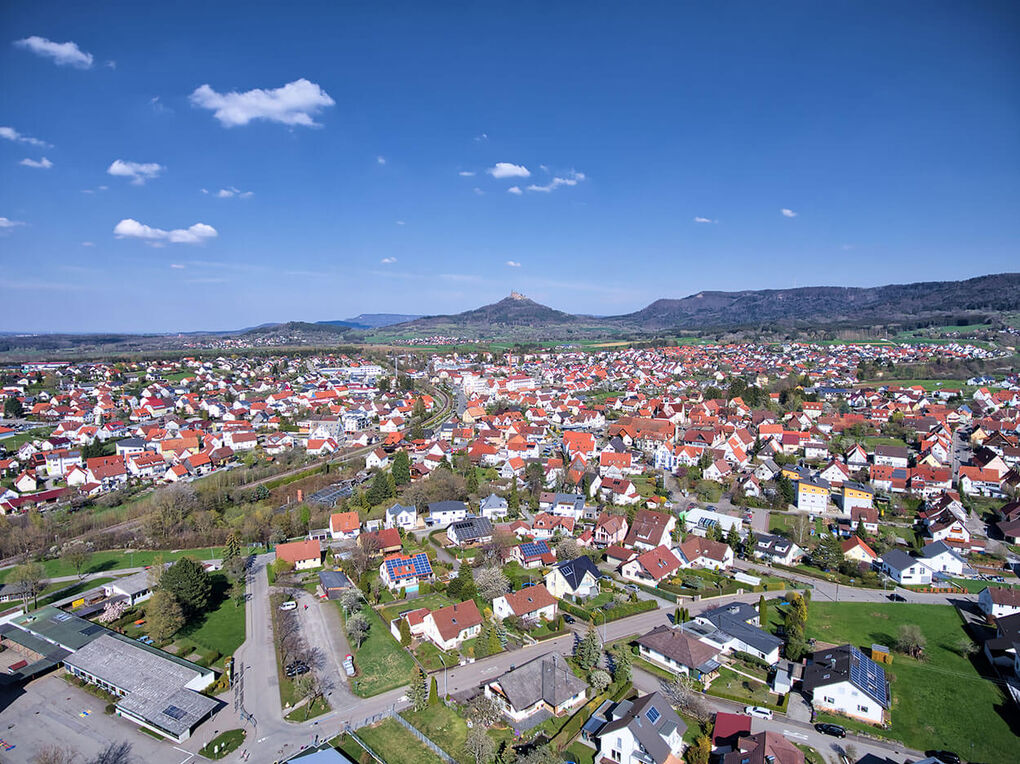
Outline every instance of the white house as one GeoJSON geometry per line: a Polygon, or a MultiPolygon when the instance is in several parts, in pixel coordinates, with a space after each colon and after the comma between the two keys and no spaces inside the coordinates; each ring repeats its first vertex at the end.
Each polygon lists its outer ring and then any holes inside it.
{"type": "Polygon", "coordinates": [[[427,524],[433,527],[445,527],[451,524],[465,519],[468,515],[468,507],[464,502],[449,500],[447,501],[433,502],[428,505],[429,513],[427,520],[427,524]]]}
{"type": "Polygon", "coordinates": [[[507,500],[493,493],[481,501],[479,511],[481,515],[491,521],[497,521],[506,517],[508,513],[508,504],[507,500]]]}
{"type": "Polygon", "coordinates": [[[340,513],[332,513],[329,522],[329,528],[330,534],[333,539],[352,539],[357,538],[360,534],[360,519],[357,511],[349,511],[340,513]]]}
{"type": "Polygon", "coordinates": [[[389,466],[390,462],[389,456],[380,447],[368,454],[365,463],[366,469],[370,470],[375,469],[382,470],[389,466]]]}
{"type": "Polygon", "coordinates": [[[495,701],[505,716],[517,723],[544,711],[555,716],[563,716],[584,703],[586,697],[587,683],[575,675],[559,653],[553,652],[544,654],[510,670],[484,686],[484,694],[495,701]]]}
{"type": "Polygon", "coordinates": [[[932,570],[926,566],[924,562],[910,556],[898,549],[893,549],[886,552],[880,560],[880,570],[900,585],[928,585],[932,583],[932,570]]]}
{"type": "Polygon", "coordinates": [[[557,601],[543,584],[538,584],[533,586],[526,587],[516,592],[509,592],[493,600],[493,612],[496,617],[502,619],[510,617],[517,617],[527,622],[538,623],[543,619],[550,620],[556,617],[557,601]]]}
{"type": "Polygon", "coordinates": [[[606,712],[606,721],[593,735],[599,747],[595,760],[617,762],[624,764],[677,764],[681,762],[684,749],[683,735],[687,728],[665,698],[656,691],[633,701],[623,701],[613,704],[606,712]]]}
{"type": "Polygon", "coordinates": [[[451,650],[457,648],[465,641],[478,635],[481,630],[482,618],[473,599],[447,606],[431,612],[423,618],[423,634],[442,650],[451,650]]]}
{"type": "Polygon", "coordinates": [[[873,724],[881,724],[890,703],[889,684],[883,668],[866,656],[857,648],[850,644],[815,652],[804,670],[802,682],[803,691],[811,698],[814,710],[835,713],[873,724]]]}
{"type": "Polygon", "coordinates": [[[406,530],[414,530],[417,526],[417,510],[415,506],[404,506],[396,503],[386,510],[384,522],[384,528],[388,529],[393,528],[402,528],[406,530]]]}
{"type": "Polygon", "coordinates": [[[718,525],[723,536],[727,535],[731,528],[739,532],[742,524],[741,518],[698,507],[688,510],[684,517],[685,528],[688,532],[700,536],[706,536],[713,525],[718,525]]]}
{"type": "Polygon", "coordinates": [[[919,559],[935,573],[941,573],[952,576],[961,576],[967,563],[959,553],[943,541],[936,541],[928,544],[921,549],[919,559]]]}
{"type": "Polygon", "coordinates": [[[679,559],[682,568],[703,568],[715,570],[725,570],[733,564],[734,554],[732,548],[724,543],[701,537],[692,534],[681,544],[672,551],[679,559]]]}
{"type": "Polygon", "coordinates": [[[997,619],[1020,612],[1020,590],[1001,587],[987,587],[979,593],[978,600],[979,607],[988,616],[997,619]]]}
{"type": "Polygon", "coordinates": [[[545,576],[545,585],[549,592],[559,600],[568,595],[583,598],[594,596],[598,593],[598,581],[601,575],[589,556],[581,556],[576,559],[562,562],[553,567],[545,576]]]}

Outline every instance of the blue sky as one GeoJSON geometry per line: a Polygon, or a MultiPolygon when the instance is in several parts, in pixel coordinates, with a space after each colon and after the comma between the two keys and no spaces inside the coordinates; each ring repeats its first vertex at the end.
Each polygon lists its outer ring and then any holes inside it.
{"type": "Polygon", "coordinates": [[[660,297],[681,297],[701,290],[894,283],[1017,270],[1020,203],[1020,6],[1016,2],[535,3],[4,2],[0,14],[0,248],[3,331],[69,331],[230,329],[269,321],[338,319],[364,312],[452,313],[499,299],[514,288],[558,309],[598,314],[631,312],[660,297]]]}

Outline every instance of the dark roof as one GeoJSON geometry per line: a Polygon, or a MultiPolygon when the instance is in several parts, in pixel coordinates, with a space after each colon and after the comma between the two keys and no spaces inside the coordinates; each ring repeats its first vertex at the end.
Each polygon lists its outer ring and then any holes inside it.
{"type": "Polygon", "coordinates": [[[428,504],[428,509],[430,513],[467,511],[467,506],[463,501],[448,500],[446,501],[432,502],[428,504]]]}
{"type": "Polygon", "coordinates": [[[714,662],[718,654],[715,649],[677,629],[662,625],[635,640],[637,644],[653,650],[675,661],[681,665],[696,669],[705,666],[708,672],[714,668],[705,665],[714,662]]]}
{"type": "Polygon", "coordinates": [[[880,704],[884,709],[890,706],[888,682],[883,668],[862,653],[858,648],[848,644],[814,653],[804,671],[802,683],[804,691],[813,693],[817,688],[849,681],[858,689],[880,704]]]}
{"type": "Polygon", "coordinates": [[[559,653],[547,653],[511,670],[494,680],[515,709],[522,710],[530,707],[540,700],[554,707],[573,697],[587,688],[587,684],[573,673],[559,653]]]}
{"type": "Polygon", "coordinates": [[[599,570],[588,556],[583,555],[572,560],[562,562],[554,566],[563,576],[572,590],[576,590],[580,585],[586,574],[590,572],[594,576],[597,581],[601,576],[599,570]]]}
{"type": "Polygon", "coordinates": [[[653,692],[629,703],[629,709],[621,704],[611,713],[615,718],[607,723],[599,732],[599,736],[611,734],[619,729],[628,728],[655,763],[660,764],[666,761],[671,752],[665,740],[676,728],[682,736],[687,727],[663,696],[657,692],[653,692]]]}
{"type": "Polygon", "coordinates": [[[706,611],[698,615],[698,619],[703,619],[708,621],[719,630],[736,638],[765,654],[769,653],[782,645],[782,640],[751,624],[750,621],[758,617],[757,609],[745,603],[733,603],[712,610],[706,611]]]}
{"type": "Polygon", "coordinates": [[[464,520],[453,523],[448,530],[448,532],[453,531],[460,540],[472,540],[487,537],[491,537],[493,533],[493,528],[489,519],[484,517],[471,517],[464,520]]]}
{"type": "Polygon", "coordinates": [[[319,572],[319,580],[323,590],[330,594],[332,590],[346,589],[351,587],[352,583],[342,571],[327,570],[319,572]]]}

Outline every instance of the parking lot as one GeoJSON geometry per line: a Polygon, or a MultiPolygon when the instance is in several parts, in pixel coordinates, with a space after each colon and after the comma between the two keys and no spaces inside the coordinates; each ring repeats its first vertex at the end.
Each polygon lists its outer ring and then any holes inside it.
{"type": "Polygon", "coordinates": [[[171,764],[184,764],[196,759],[195,755],[169,741],[161,742],[141,731],[139,727],[115,715],[104,714],[106,702],[68,683],[56,672],[31,682],[23,691],[4,692],[0,697],[0,737],[6,745],[0,749],[0,762],[29,762],[46,746],[55,745],[72,749],[85,759],[98,754],[111,742],[125,741],[131,744],[134,757],[139,761],[164,762],[171,764]],[[5,751],[5,746],[15,746],[5,751]]]}

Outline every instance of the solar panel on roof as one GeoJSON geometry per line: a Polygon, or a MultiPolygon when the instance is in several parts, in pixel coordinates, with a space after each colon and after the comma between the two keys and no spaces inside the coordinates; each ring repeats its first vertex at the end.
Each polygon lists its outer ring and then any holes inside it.
{"type": "Polygon", "coordinates": [[[176,720],[181,720],[186,715],[185,711],[174,705],[169,705],[162,713],[176,720]]]}
{"type": "Polygon", "coordinates": [[[646,717],[650,723],[654,725],[661,716],[660,712],[654,707],[650,707],[646,713],[646,717]]]}

